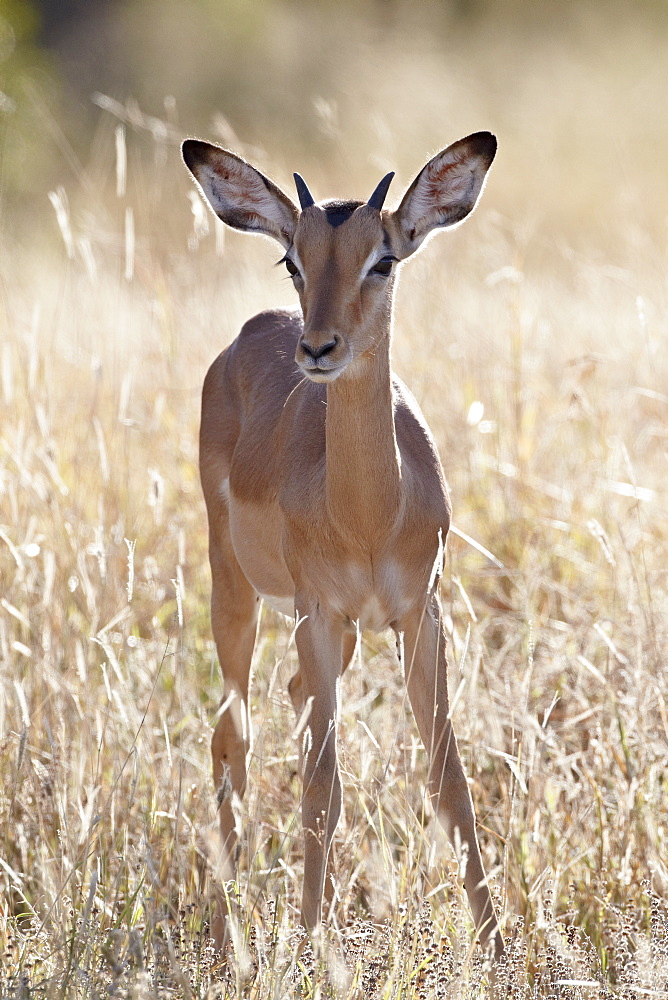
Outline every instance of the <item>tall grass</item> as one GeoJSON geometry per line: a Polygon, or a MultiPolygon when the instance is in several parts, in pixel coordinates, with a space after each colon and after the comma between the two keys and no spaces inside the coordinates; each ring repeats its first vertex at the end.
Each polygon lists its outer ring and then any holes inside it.
{"type": "MultiPolygon", "coordinates": [[[[205,518],[196,472],[198,397],[205,368],[251,313],[293,300],[267,244],[215,231],[178,163],[178,127],[100,98],[100,119],[91,162],[53,191],[35,192],[43,215],[25,232],[3,226],[0,310],[0,988],[2,996],[45,996],[408,997],[476,995],[488,987],[452,855],[424,801],[425,760],[389,643],[369,635],[344,680],[340,748],[345,804],[336,840],[335,901],[319,955],[297,928],[301,880],[300,785],[287,682],[297,661],[290,627],[265,609],[256,652],[249,790],[238,812],[244,833],[235,940],[223,962],[207,939],[212,878],[208,858],[215,817],[207,748],[220,685],[209,625],[205,518]]],[[[370,192],[386,162],[398,168],[396,198],[432,149],[480,126],[498,130],[501,150],[478,213],[459,231],[437,239],[405,269],[397,302],[394,365],[415,392],[434,431],[453,493],[454,522],[442,595],[449,622],[452,709],[481,828],[482,849],[510,942],[500,989],[516,997],[668,996],[666,882],[668,547],[665,187],[658,186],[655,159],[665,163],[666,135],[653,132],[654,158],[639,142],[658,112],[644,101],[665,59],[662,35],[631,19],[607,36],[614,76],[595,41],[539,34],[522,47],[510,32],[487,36],[484,29],[445,60],[422,47],[426,34],[404,35],[401,19],[354,69],[361,93],[370,94],[381,64],[398,68],[372,107],[353,108],[344,64],[325,101],[305,102],[304,122],[319,131],[310,174],[275,128],[254,159],[287,187],[291,169],[300,169],[317,195],[370,192]],[[406,84],[420,69],[420,104],[406,84]],[[453,113],[436,120],[440,94],[453,113]]]]}

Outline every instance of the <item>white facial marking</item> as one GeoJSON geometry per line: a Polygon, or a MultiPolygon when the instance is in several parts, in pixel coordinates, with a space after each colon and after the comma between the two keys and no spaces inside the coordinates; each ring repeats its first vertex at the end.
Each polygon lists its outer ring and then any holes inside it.
{"type": "Polygon", "coordinates": [[[376,247],[367,257],[361,269],[361,276],[362,278],[366,277],[370,269],[382,259],[383,254],[379,255],[379,251],[376,247]]]}
{"type": "Polygon", "coordinates": [[[298,253],[294,244],[290,248],[288,255],[295,265],[297,266],[302,277],[304,280],[304,269],[298,253]]]}
{"type": "Polygon", "coordinates": [[[320,383],[326,383],[335,381],[343,371],[343,367],[339,367],[335,369],[326,370],[320,369],[313,369],[300,366],[305,375],[313,382],[320,383]]]}

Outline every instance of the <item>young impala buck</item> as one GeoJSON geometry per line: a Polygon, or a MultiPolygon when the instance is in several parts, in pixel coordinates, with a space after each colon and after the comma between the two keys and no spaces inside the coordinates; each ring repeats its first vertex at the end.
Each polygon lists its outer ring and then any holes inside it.
{"type": "Polygon", "coordinates": [[[283,261],[297,289],[302,311],[273,310],[254,316],[210,367],[203,388],[200,448],[201,479],[208,513],[212,578],[212,626],[224,681],[224,705],[211,740],[224,869],[234,873],[237,840],[230,794],[244,795],[249,744],[248,689],[260,598],[299,621],[295,636],[300,665],[288,688],[297,713],[308,718],[304,742],[302,814],[305,840],[302,921],[309,930],[319,925],[329,850],[342,805],[336,742],[338,683],[354,652],[358,629],[395,631],[413,711],[430,760],[428,791],[452,842],[467,856],[464,881],[481,943],[499,957],[503,943],[481,862],[472,804],[449,715],[445,634],[437,590],[442,550],[450,520],[450,500],[434,442],[416,401],[390,368],[392,305],[397,265],[412,255],[435,228],[455,226],[474,209],[496,150],[495,136],[481,131],[450,145],[426,163],[394,211],[382,207],[393,173],[382,180],[367,202],[331,201],[316,204],[301,176],[294,174],[301,209],[267,177],[237,155],[193,138],[183,144],[183,158],[217,215],[231,227],[272,237],[284,248],[283,261]]]}

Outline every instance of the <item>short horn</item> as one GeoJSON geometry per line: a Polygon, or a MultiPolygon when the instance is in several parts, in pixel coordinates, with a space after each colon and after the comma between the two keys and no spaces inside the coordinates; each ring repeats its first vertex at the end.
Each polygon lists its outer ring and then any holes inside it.
{"type": "Polygon", "coordinates": [[[380,182],[370,197],[367,203],[370,207],[377,209],[379,211],[381,210],[391,182],[394,176],[394,171],[387,174],[380,182]]]}
{"type": "Polygon", "coordinates": [[[302,210],[312,206],[316,203],[315,202],[304,180],[296,171],[293,176],[295,181],[297,192],[302,210]]]}

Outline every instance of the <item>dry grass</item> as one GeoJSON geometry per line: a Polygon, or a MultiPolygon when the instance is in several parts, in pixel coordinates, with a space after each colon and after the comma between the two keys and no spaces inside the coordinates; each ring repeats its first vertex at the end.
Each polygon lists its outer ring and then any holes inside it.
{"type": "MultiPolygon", "coordinates": [[[[488,988],[451,854],[423,801],[425,763],[389,643],[371,636],[345,678],[341,740],[346,812],[336,837],[338,899],[318,958],[297,929],[301,843],[293,720],[286,688],[296,658],[290,630],[280,618],[264,611],[253,686],[255,740],[241,821],[245,832],[236,939],[226,964],[213,956],[208,942],[209,878],[204,855],[215,817],[207,747],[220,684],[209,630],[205,519],[196,472],[197,399],[205,368],[252,311],[293,300],[266,244],[227,233],[216,241],[210,217],[191,214],[191,189],[170,134],[151,138],[140,115],[120,126],[118,110],[101,112],[92,164],[57,197],[64,239],[42,191],[43,219],[25,236],[3,231],[0,307],[0,995],[5,996],[433,997],[478,995],[488,988]],[[125,144],[129,172],[114,172],[125,144]]],[[[656,129],[654,158],[639,142],[658,110],[645,102],[666,63],[663,35],[645,22],[625,21],[606,38],[614,77],[596,47],[557,33],[514,48],[512,34],[480,31],[454,62],[404,36],[400,20],[364,60],[349,55],[363,94],[393,53],[400,70],[371,112],[355,111],[345,84],[307,120],[322,125],[312,168],[294,163],[277,127],[256,156],[283,184],[297,167],[317,193],[369,191],[388,160],[407,185],[429,148],[488,124],[500,132],[501,152],[478,214],[456,233],[438,238],[405,270],[397,306],[395,363],[426,410],[453,490],[455,520],[443,590],[449,621],[453,711],[479,818],[483,851],[511,944],[500,986],[512,997],[668,997],[667,710],[668,556],[668,361],[666,353],[666,190],[655,184],[667,139],[656,129]],[[420,108],[399,82],[419,73],[427,84],[420,108]],[[454,120],[434,125],[439,93],[447,93],[454,120]],[[602,134],[614,135],[614,153],[601,150],[602,134]],[[527,74],[543,66],[530,95],[527,74]]]]}

